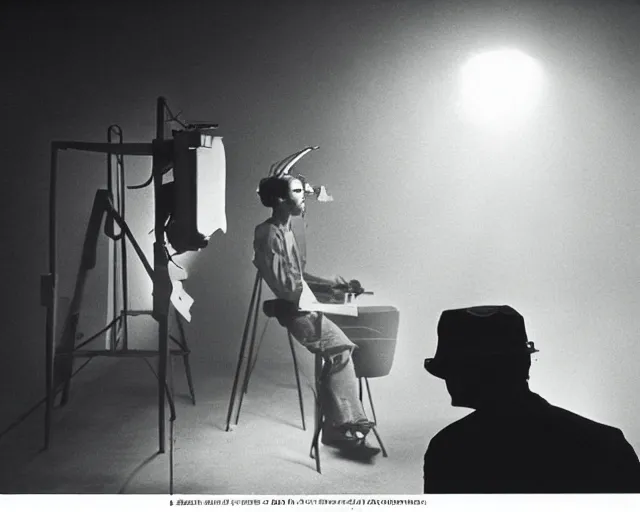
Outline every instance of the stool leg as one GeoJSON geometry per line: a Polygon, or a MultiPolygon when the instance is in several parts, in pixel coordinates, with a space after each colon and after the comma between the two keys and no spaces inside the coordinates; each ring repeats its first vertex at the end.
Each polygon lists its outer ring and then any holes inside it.
{"type": "MultiPolygon", "coordinates": [[[[371,392],[368,380],[365,376],[364,380],[366,385],[369,401],[371,408],[374,420],[374,424],[377,425],[377,420],[371,392]]],[[[388,455],[381,438],[377,431],[376,427],[374,426],[372,429],[381,448],[384,457],[388,457],[388,455]]]]}
{"type": "Polygon", "coordinates": [[[250,377],[249,365],[253,358],[256,342],[256,338],[257,320],[261,297],[262,288],[260,280],[260,284],[258,287],[257,298],[253,318],[253,325],[250,344],[249,347],[249,352],[246,372],[242,390],[240,396],[235,423],[238,423],[245,393],[246,395],[250,377]]]}
{"type": "Polygon", "coordinates": [[[315,382],[316,386],[315,393],[315,431],[313,436],[310,456],[316,460],[316,471],[321,474],[321,469],[319,445],[319,437],[324,421],[324,417],[322,409],[322,405],[320,399],[320,388],[322,377],[323,365],[322,356],[316,354],[315,359],[315,382]]]}
{"type": "MultiPolygon", "coordinates": [[[[248,368],[247,387],[244,391],[245,395],[248,391],[248,383],[257,363],[260,348],[262,344],[263,339],[269,324],[270,319],[268,316],[262,330],[261,336],[255,346],[255,353],[252,360],[248,361],[248,368]]],[[[256,319],[258,314],[258,310],[256,310],[256,319]]]]}
{"type": "Polygon", "coordinates": [[[240,350],[231,396],[227,415],[226,428],[227,433],[230,429],[231,419],[236,400],[236,394],[243,363],[247,343],[249,335],[249,331],[255,307],[255,301],[257,292],[260,282],[260,275],[256,272],[256,277],[245,324],[240,350]]]}
{"type": "Polygon", "coordinates": [[[316,468],[317,472],[321,474],[321,467],[319,447],[319,440],[320,432],[322,428],[324,420],[322,416],[321,408],[317,403],[316,408],[316,423],[314,435],[312,440],[312,444],[310,453],[310,457],[315,459],[316,463],[316,468]]]}
{"type": "Polygon", "coordinates": [[[290,347],[292,354],[297,387],[301,415],[302,423],[302,429],[306,431],[306,427],[304,409],[302,392],[301,388],[299,371],[297,359],[291,333],[287,329],[287,333],[290,347]]]}

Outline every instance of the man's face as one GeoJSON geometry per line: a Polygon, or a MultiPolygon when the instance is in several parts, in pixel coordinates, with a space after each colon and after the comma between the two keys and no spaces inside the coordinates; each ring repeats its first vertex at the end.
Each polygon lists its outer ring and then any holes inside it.
{"type": "Polygon", "coordinates": [[[474,408],[479,395],[482,395],[484,388],[482,374],[478,372],[478,366],[471,364],[459,364],[454,367],[450,368],[445,378],[446,386],[451,398],[451,405],[459,407],[465,407],[474,408]]]}
{"type": "Polygon", "coordinates": [[[304,187],[302,183],[299,179],[292,179],[288,181],[289,189],[289,194],[288,203],[290,207],[291,215],[295,216],[300,215],[304,212],[305,208],[305,198],[304,187]]]}
{"type": "Polygon", "coordinates": [[[451,405],[459,407],[471,407],[469,395],[470,389],[469,382],[457,375],[450,375],[445,379],[447,390],[451,397],[451,405]]]}

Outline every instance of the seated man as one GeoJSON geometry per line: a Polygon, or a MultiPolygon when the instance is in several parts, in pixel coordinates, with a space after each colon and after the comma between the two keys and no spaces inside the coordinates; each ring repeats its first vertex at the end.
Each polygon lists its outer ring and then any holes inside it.
{"type": "Polygon", "coordinates": [[[444,380],[454,406],[471,408],[475,411],[445,428],[431,439],[424,460],[424,493],[640,493],[640,463],[636,454],[619,429],[595,422],[553,405],[528,389],[530,354],[537,351],[527,337],[523,317],[509,306],[482,306],[443,312],[438,325],[438,346],[434,358],[425,360],[425,368],[433,375],[444,380]]]}
{"type": "Polygon", "coordinates": [[[276,312],[279,322],[289,330],[295,339],[311,352],[322,355],[325,361],[324,376],[321,383],[320,398],[326,418],[322,433],[322,443],[340,448],[351,458],[369,458],[379,453],[381,449],[370,446],[364,439],[373,425],[367,418],[358,395],[358,386],[351,354],[356,345],[329,319],[320,312],[300,312],[298,306],[304,280],[313,292],[338,302],[345,296],[335,288],[338,282],[313,276],[304,271],[304,264],[291,228],[291,217],[304,213],[304,187],[300,180],[286,174],[280,177],[271,176],[260,181],[258,192],[264,206],[272,208],[272,216],[256,227],[254,242],[254,263],[260,274],[274,294],[285,305],[276,312]]]}

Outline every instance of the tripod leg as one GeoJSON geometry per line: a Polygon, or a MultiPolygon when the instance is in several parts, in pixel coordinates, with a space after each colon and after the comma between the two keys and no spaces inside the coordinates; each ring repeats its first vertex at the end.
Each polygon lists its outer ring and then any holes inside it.
{"type": "MultiPolygon", "coordinates": [[[[47,450],[50,446],[52,427],[52,414],[54,398],[54,363],[55,343],[56,317],[57,310],[56,285],[56,274],[52,274],[42,276],[41,287],[41,303],[47,307],[46,321],[45,342],[45,365],[46,381],[45,416],[44,449],[47,450]]],[[[55,263],[50,266],[55,270],[55,263]]]]}
{"type": "MultiPolygon", "coordinates": [[[[88,225],[85,233],[85,237],[73,296],[70,302],[60,341],[59,348],[67,353],[74,350],[81,307],[85,285],[89,271],[95,268],[98,239],[103,218],[107,211],[108,194],[106,190],[99,189],[96,192],[88,225]]],[[[63,407],[68,401],[70,390],[70,382],[73,369],[74,358],[70,355],[63,358],[56,358],[54,370],[56,379],[54,385],[56,389],[64,380],[64,386],[60,404],[63,407]]]]}
{"type": "Polygon", "coordinates": [[[178,311],[174,307],[174,311],[176,320],[180,334],[181,342],[181,348],[184,352],[183,359],[189,389],[192,400],[193,405],[197,404],[196,403],[195,394],[191,370],[190,366],[189,357],[190,352],[188,348],[185,334],[184,329],[180,315],[178,311]]]}
{"type": "Polygon", "coordinates": [[[300,381],[299,369],[296,355],[291,333],[287,330],[288,339],[293,359],[297,388],[300,408],[302,423],[302,429],[306,431],[306,427],[304,409],[303,399],[300,381]]]}
{"type": "Polygon", "coordinates": [[[254,304],[260,280],[261,279],[258,273],[256,273],[256,277],[249,306],[243,334],[237,366],[227,415],[226,428],[227,433],[230,429],[230,425],[236,398],[237,389],[242,368],[242,361],[243,363],[249,332],[249,330],[254,310],[254,304]]]}

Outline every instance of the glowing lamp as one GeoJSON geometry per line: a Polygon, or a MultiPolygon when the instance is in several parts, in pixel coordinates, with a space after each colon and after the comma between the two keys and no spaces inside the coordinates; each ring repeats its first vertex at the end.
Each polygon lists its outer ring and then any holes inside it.
{"type": "Polygon", "coordinates": [[[470,58],[461,70],[461,100],[466,116],[472,121],[499,128],[521,119],[535,108],[541,92],[543,75],[541,67],[537,61],[519,50],[511,49],[500,49],[477,54],[470,58]]]}

